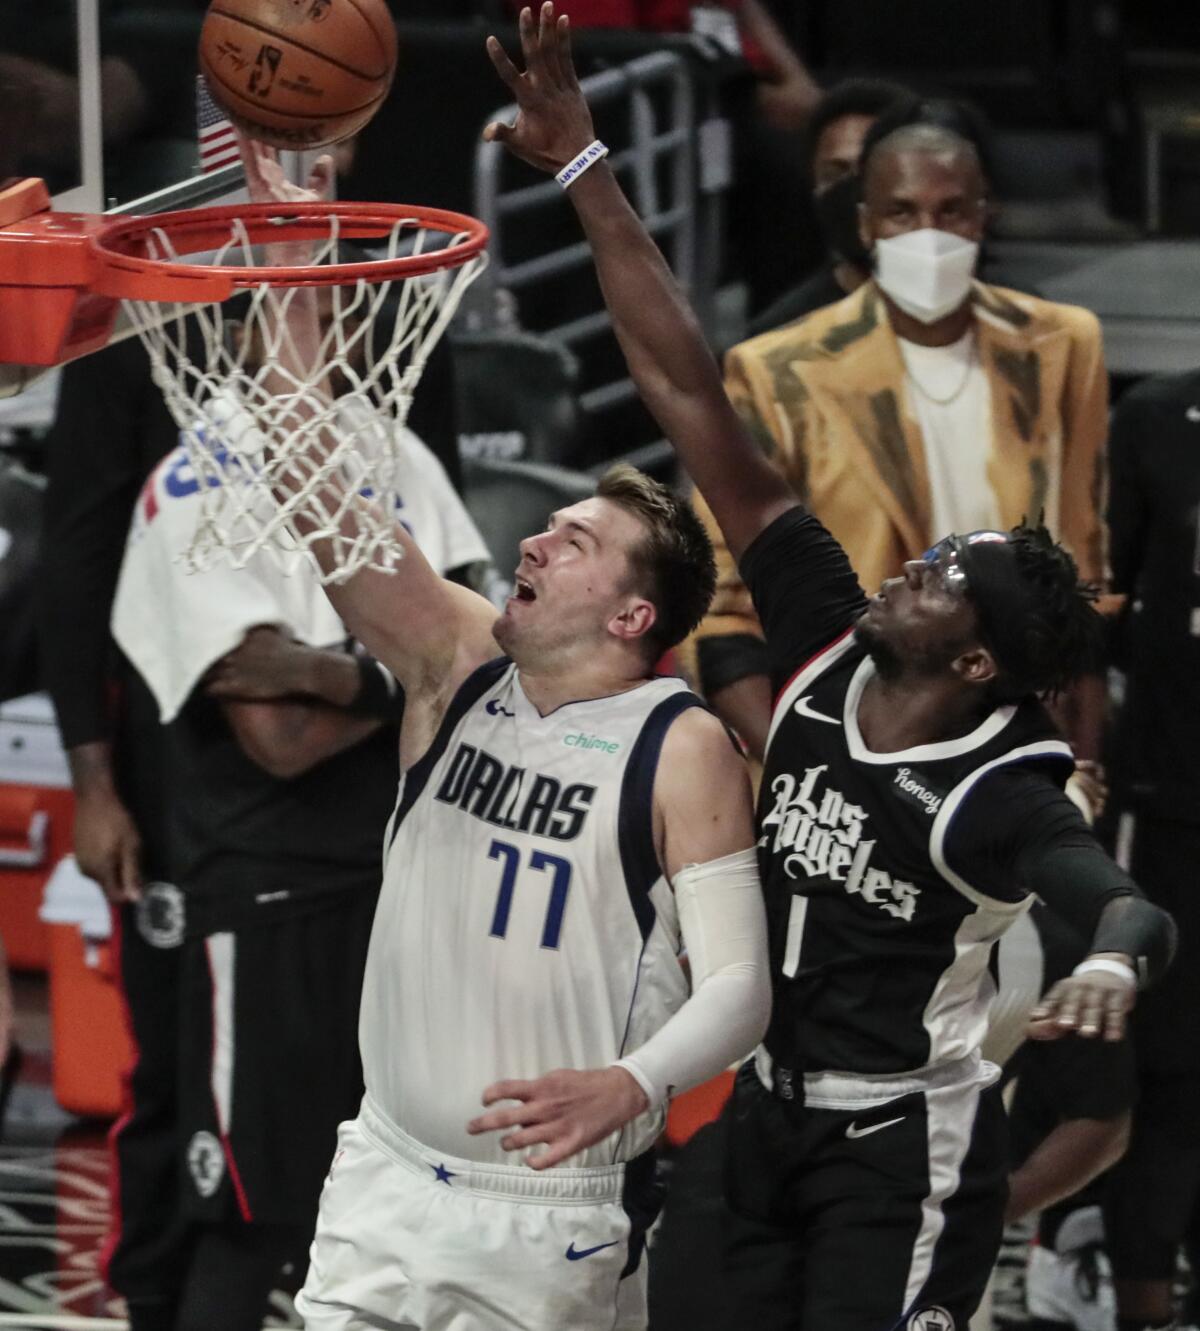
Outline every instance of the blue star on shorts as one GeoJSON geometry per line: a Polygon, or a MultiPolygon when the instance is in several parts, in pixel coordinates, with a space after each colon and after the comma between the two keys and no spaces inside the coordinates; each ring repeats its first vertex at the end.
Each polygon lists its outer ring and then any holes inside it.
{"type": "Polygon", "coordinates": [[[443,1163],[435,1166],[431,1166],[434,1172],[436,1181],[443,1183],[449,1186],[451,1178],[458,1177],[456,1173],[447,1169],[443,1163]]]}

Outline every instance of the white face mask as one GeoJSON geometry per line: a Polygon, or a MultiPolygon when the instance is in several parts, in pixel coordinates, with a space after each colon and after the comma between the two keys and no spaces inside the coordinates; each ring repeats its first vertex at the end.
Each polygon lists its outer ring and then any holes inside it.
{"type": "Polygon", "coordinates": [[[906,313],[926,324],[934,323],[960,307],[968,295],[979,254],[979,245],[954,234],[933,228],[925,228],[891,238],[876,240],[874,252],[875,280],[881,289],[906,313]]]}

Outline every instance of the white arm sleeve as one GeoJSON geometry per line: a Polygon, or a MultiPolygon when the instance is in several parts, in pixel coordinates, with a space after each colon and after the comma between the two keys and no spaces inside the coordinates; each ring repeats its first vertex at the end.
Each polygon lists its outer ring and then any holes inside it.
{"type": "Polygon", "coordinates": [[[771,995],[765,917],[755,849],[748,849],[699,865],[687,865],[674,879],[680,926],[691,967],[692,996],[642,1047],[615,1063],[632,1074],[656,1108],[673,1095],[706,1081],[749,1053],[764,1035],[770,1013],[771,995]]]}

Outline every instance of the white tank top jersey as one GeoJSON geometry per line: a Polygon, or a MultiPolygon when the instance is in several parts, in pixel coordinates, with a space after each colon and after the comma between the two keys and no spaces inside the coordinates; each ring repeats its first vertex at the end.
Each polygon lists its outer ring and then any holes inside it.
{"type": "MultiPolygon", "coordinates": [[[[673,893],[658,867],[652,832],[652,793],[661,744],[673,719],[699,702],[678,679],[657,678],[619,695],[564,705],[543,718],[526,698],[513,663],[502,657],[481,667],[459,689],[428,753],[402,776],[397,808],[388,827],[384,875],[364,979],[360,1037],[367,1095],[377,1111],[427,1146],[483,1164],[519,1164],[524,1155],[501,1150],[502,1132],[470,1137],[465,1124],[480,1113],[483,1089],[499,1079],[531,1079],[560,1068],[602,1068],[644,1044],[685,1001],[689,989],[678,959],[681,943],[673,893]]],[[[634,1158],[651,1146],[663,1123],[657,1110],[572,1159],[570,1166],[608,1165],[634,1158]]]]}

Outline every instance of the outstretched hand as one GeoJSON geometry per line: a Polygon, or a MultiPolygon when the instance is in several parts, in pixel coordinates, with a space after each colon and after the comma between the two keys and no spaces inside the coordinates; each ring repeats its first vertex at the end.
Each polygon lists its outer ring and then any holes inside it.
{"type": "Polygon", "coordinates": [[[571,162],[595,139],[592,117],[577,80],[570,49],[569,20],[565,14],[556,18],[552,0],[545,0],[535,21],[531,8],[523,8],[518,22],[525,72],[518,71],[495,36],[487,38],[487,51],[500,77],[510,89],[519,108],[514,124],[491,122],[482,133],[486,141],[500,141],[515,155],[544,172],[556,173],[571,162]]]}
{"type": "Polygon", "coordinates": [[[298,185],[288,179],[281,165],[276,148],[238,132],[238,136],[247,187],[252,203],[300,203],[328,201],[332,196],[334,176],[334,158],[325,153],[313,163],[306,186],[298,185]]]}
{"type": "Polygon", "coordinates": [[[1089,1038],[1101,1037],[1107,1041],[1118,1041],[1124,1037],[1128,1014],[1136,1002],[1136,989],[1132,984],[1118,976],[1101,971],[1093,971],[1059,980],[1032,1011],[1026,1034],[1034,1040],[1055,1040],[1073,1034],[1089,1038]]]}

